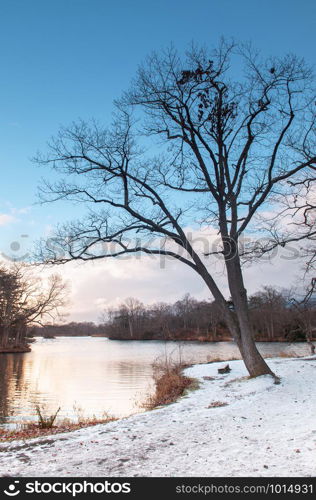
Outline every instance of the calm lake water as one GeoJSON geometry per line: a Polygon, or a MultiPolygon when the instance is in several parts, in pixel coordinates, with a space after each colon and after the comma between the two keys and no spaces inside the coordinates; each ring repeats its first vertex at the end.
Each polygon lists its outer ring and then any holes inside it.
{"type": "MultiPolygon", "coordinates": [[[[238,351],[232,342],[206,343],[186,342],[140,341],[111,341],[105,338],[83,337],[59,337],[53,340],[39,338],[32,345],[32,352],[23,354],[0,354],[0,425],[11,426],[17,423],[36,419],[34,406],[39,405],[45,408],[45,413],[50,414],[61,406],[60,418],[69,418],[76,421],[79,413],[86,416],[101,416],[105,411],[119,417],[141,411],[139,404],[153,388],[152,371],[152,362],[158,357],[173,356],[178,358],[180,348],[182,358],[187,362],[206,362],[215,357],[223,359],[233,356],[238,356],[238,351]]],[[[281,352],[294,352],[300,355],[309,354],[309,349],[306,344],[266,343],[258,343],[259,349],[265,355],[277,355],[281,352]]]]}

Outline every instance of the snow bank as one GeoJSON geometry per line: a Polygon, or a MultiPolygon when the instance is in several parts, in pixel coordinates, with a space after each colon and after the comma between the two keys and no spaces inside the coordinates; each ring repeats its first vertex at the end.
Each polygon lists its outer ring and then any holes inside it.
{"type": "Polygon", "coordinates": [[[137,415],[115,422],[48,437],[25,441],[17,441],[0,445],[0,472],[4,475],[27,476],[311,476],[315,474],[316,452],[316,400],[315,395],[316,357],[310,358],[268,360],[270,365],[282,381],[277,386],[269,375],[250,380],[242,361],[230,361],[231,373],[218,376],[217,369],[227,363],[196,365],[186,370],[186,374],[199,380],[200,388],[170,406],[137,415]]]}

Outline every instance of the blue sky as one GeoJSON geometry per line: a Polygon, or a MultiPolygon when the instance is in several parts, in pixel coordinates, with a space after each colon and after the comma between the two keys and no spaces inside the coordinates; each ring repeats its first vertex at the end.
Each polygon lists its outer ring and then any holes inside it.
{"type": "MultiPolygon", "coordinates": [[[[22,230],[30,235],[30,240],[65,216],[64,205],[49,207],[32,207],[36,199],[36,187],[40,178],[45,172],[32,164],[30,160],[38,150],[45,150],[45,143],[58,129],[61,124],[68,124],[79,117],[87,119],[95,117],[106,123],[111,117],[112,102],[128,85],[142,59],[153,49],[158,49],[172,42],[181,49],[192,40],[215,45],[221,35],[243,40],[251,40],[268,55],[294,51],[314,64],[316,3],[311,0],[268,0],[264,2],[243,0],[198,0],[194,2],[186,0],[162,0],[158,2],[138,0],[124,0],[117,2],[106,0],[2,0],[0,4],[0,50],[1,56],[0,105],[0,162],[3,172],[0,193],[1,198],[0,213],[11,214],[16,222],[1,227],[1,235],[7,246],[11,239],[19,238],[22,230]],[[15,213],[23,209],[24,213],[15,213]]],[[[67,204],[70,218],[74,210],[67,204]]]]}
{"type": "Polygon", "coordinates": [[[315,34],[316,2],[312,0],[237,0],[159,0],[122,0],[118,2],[102,0],[0,0],[0,55],[1,67],[0,92],[0,162],[2,174],[0,188],[0,235],[2,243],[1,252],[19,257],[25,253],[29,242],[46,232],[57,222],[73,216],[75,209],[68,205],[36,206],[36,186],[45,172],[32,164],[30,159],[38,150],[45,151],[45,143],[62,124],[66,125],[80,117],[86,119],[94,117],[106,123],[111,119],[112,100],[128,87],[138,65],[152,49],[159,49],[172,42],[182,50],[192,40],[205,44],[216,44],[221,35],[243,41],[250,40],[267,55],[277,55],[292,52],[305,57],[310,64],[315,64],[315,34]],[[10,245],[14,240],[21,245],[11,249],[10,245]]]}

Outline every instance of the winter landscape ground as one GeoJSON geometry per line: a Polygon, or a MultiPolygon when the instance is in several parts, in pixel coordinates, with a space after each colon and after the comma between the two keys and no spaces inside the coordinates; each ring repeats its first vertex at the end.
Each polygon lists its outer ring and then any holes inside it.
{"type": "Polygon", "coordinates": [[[199,380],[199,389],[190,392],[174,404],[104,425],[100,425],[68,433],[29,440],[0,444],[0,475],[25,476],[216,476],[309,476],[315,475],[316,455],[316,400],[314,396],[314,389],[316,370],[316,357],[287,359],[276,358],[268,362],[280,379],[280,384],[275,384],[273,377],[266,375],[254,379],[248,378],[243,361],[230,361],[231,373],[219,376],[217,369],[224,363],[196,365],[185,370],[187,375],[199,380]]]}

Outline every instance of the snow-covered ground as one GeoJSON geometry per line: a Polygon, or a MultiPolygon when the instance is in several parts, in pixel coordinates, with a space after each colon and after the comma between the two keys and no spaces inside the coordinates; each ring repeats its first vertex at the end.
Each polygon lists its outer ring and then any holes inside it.
{"type": "Polygon", "coordinates": [[[316,370],[316,357],[308,359],[281,359],[267,360],[275,373],[281,377],[281,384],[275,385],[271,376],[263,376],[255,379],[246,378],[246,369],[241,361],[230,361],[231,373],[218,376],[217,369],[226,363],[196,365],[186,370],[188,375],[200,379],[200,388],[170,406],[137,415],[105,425],[100,425],[68,433],[25,441],[17,441],[0,445],[0,475],[22,476],[314,476],[316,468],[316,403],[315,392],[316,370]],[[226,403],[226,406],[212,407],[213,402],[226,403]],[[212,381],[202,377],[216,377],[212,381]]]}

